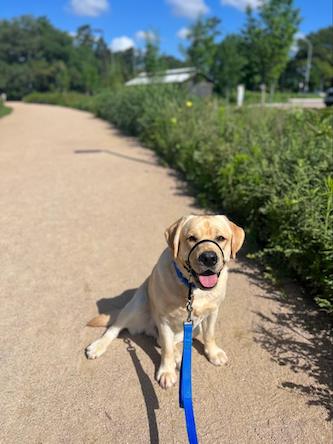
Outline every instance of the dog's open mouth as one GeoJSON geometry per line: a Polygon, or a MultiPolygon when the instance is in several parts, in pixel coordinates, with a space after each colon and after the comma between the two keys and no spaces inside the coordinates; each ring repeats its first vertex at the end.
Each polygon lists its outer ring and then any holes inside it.
{"type": "Polygon", "coordinates": [[[207,271],[201,274],[198,274],[197,277],[202,287],[207,288],[211,288],[215,287],[218,281],[218,274],[215,273],[209,270],[207,270],[207,271]]]}

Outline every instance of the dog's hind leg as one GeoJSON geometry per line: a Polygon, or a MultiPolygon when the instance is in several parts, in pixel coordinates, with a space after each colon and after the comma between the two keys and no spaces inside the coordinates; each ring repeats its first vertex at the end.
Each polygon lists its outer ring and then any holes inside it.
{"type": "Polygon", "coordinates": [[[122,330],[127,329],[132,333],[140,333],[145,331],[147,327],[147,319],[149,322],[149,311],[147,291],[147,282],[146,280],[136,292],[133,297],[125,306],[121,311],[115,321],[106,331],[103,336],[95,341],[86,348],[86,356],[90,359],[95,359],[101,356],[106,350],[112,341],[117,338],[119,334],[122,330]]]}

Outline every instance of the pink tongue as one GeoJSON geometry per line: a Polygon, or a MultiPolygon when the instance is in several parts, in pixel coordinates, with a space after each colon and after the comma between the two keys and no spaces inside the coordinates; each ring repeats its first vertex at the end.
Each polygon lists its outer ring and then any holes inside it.
{"type": "Polygon", "coordinates": [[[217,274],[213,274],[211,275],[199,275],[198,277],[200,282],[203,287],[207,288],[211,288],[215,286],[217,282],[218,278],[217,274]]]}

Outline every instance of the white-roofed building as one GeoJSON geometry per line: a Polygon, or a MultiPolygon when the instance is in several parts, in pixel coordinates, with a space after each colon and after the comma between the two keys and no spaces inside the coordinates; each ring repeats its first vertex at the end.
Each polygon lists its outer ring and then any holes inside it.
{"type": "Polygon", "coordinates": [[[191,93],[200,96],[207,96],[212,93],[213,83],[205,76],[197,72],[196,68],[192,67],[183,67],[185,68],[170,69],[163,72],[152,75],[145,72],[140,73],[138,76],[126,82],[126,86],[134,86],[154,84],[181,84],[188,88],[191,93]]]}

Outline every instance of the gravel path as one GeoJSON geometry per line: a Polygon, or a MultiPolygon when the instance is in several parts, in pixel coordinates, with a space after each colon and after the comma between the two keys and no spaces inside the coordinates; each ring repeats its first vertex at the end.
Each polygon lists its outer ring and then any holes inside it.
{"type": "MultiPolygon", "coordinates": [[[[86,321],[109,308],[119,309],[150,271],[165,244],[163,234],[165,227],[182,215],[197,210],[172,171],[158,165],[153,154],[88,113],[58,107],[13,103],[14,113],[0,120],[0,291],[1,295],[0,348],[0,439],[2,443],[175,443],[186,443],[183,413],[178,407],[177,387],[164,392],[153,379],[160,355],[152,340],[141,336],[130,338],[135,349],[129,352],[123,337],[115,341],[104,356],[96,361],[88,361],[83,354],[84,347],[102,332],[98,329],[85,328],[86,321]]],[[[333,437],[329,421],[331,367],[330,345],[325,323],[296,297],[285,299],[261,280],[260,271],[240,259],[231,268],[228,293],[218,324],[218,341],[231,359],[227,368],[214,368],[202,355],[201,343],[196,340],[193,359],[193,384],[195,409],[200,443],[330,443],[333,437]]]]}

